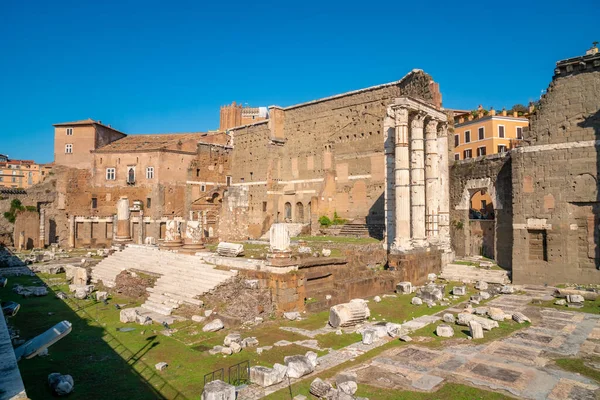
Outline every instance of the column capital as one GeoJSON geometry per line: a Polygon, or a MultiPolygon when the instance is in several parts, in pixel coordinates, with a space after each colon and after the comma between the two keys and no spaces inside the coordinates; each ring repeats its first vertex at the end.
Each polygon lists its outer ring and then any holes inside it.
{"type": "Polygon", "coordinates": [[[424,121],[427,114],[423,112],[419,111],[414,114],[411,123],[411,128],[414,129],[422,129],[424,126],[424,121]]]}
{"type": "Polygon", "coordinates": [[[435,119],[432,118],[428,120],[426,127],[426,132],[428,135],[429,136],[431,135],[435,137],[437,133],[437,129],[439,121],[435,119]]]}
{"type": "Polygon", "coordinates": [[[437,131],[438,137],[447,137],[448,133],[448,123],[446,122],[441,122],[437,127],[437,131]]]}
{"type": "Polygon", "coordinates": [[[407,125],[408,123],[409,115],[409,111],[407,108],[403,107],[399,107],[394,109],[395,113],[395,120],[396,126],[401,125],[407,125]]]}

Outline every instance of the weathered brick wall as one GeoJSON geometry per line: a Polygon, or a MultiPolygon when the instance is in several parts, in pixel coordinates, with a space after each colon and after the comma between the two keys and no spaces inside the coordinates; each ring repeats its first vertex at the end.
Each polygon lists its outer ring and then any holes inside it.
{"type": "Polygon", "coordinates": [[[285,108],[271,108],[270,121],[232,129],[234,147],[232,173],[234,184],[248,186],[248,216],[253,237],[260,236],[273,220],[309,223],[314,216],[327,215],[331,218],[336,211],[339,216],[350,220],[360,218],[373,225],[382,226],[384,221],[383,198],[385,174],[385,161],[383,145],[383,119],[388,105],[398,96],[405,94],[441,104],[439,89],[430,76],[420,71],[414,71],[399,82],[365,89],[285,108]]]}
{"type": "Polygon", "coordinates": [[[40,234],[39,229],[39,215],[37,211],[19,211],[15,221],[14,228],[13,241],[16,247],[18,247],[21,234],[23,234],[23,249],[28,250],[40,247],[39,238],[40,234]]]}
{"type": "Polygon", "coordinates": [[[530,130],[525,133],[525,145],[512,153],[512,165],[514,208],[513,276],[516,283],[600,283],[599,231],[598,174],[599,161],[598,146],[593,143],[600,138],[600,55],[569,62],[559,62],[555,76],[532,119],[530,130]]]}
{"type": "Polygon", "coordinates": [[[492,197],[495,214],[494,243],[494,258],[500,266],[506,269],[512,269],[511,247],[512,243],[512,195],[511,160],[510,155],[497,154],[479,158],[453,162],[450,168],[450,218],[452,246],[458,256],[473,255],[471,242],[469,216],[470,196],[481,189],[486,189],[492,197]]]}

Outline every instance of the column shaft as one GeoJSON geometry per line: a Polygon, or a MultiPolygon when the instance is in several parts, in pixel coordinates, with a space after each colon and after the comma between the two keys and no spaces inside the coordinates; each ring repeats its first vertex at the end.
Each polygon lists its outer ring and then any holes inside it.
{"type": "Polygon", "coordinates": [[[439,216],[438,220],[439,228],[439,235],[440,243],[450,251],[450,242],[449,211],[450,207],[449,182],[449,165],[447,123],[442,123],[439,128],[438,133],[439,170],[439,188],[440,192],[439,199],[439,216]]]}
{"type": "Polygon", "coordinates": [[[428,238],[434,238],[438,236],[438,218],[439,180],[439,166],[438,151],[437,130],[438,120],[430,119],[426,126],[425,151],[425,168],[426,186],[425,190],[426,202],[426,233],[428,238]]]}
{"type": "Polygon", "coordinates": [[[410,228],[411,212],[410,203],[411,199],[410,190],[410,165],[408,141],[409,140],[408,123],[409,111],[405,108],[397,108],[396,113],[395,152],[395,169],[394,173],[395,183],[395,226],[396,230],[395,234],[394,247],[399,250],[406,250],[410,249],[411,241],[410,243],[411,233],[410,228]]]}
{"type": "Polygon", "coordinates": [[[411,184],[410,191],[411,217],[411,226],[412,244],[419,247],[424,245],[426,236],[425,231],[425,182],[424,159],[424,137],[423,128],[425,115],[421,113],[417,113],[414,117],[411,124],[411,139],[410,158],[411,162],[410,177],[411,184]]]}

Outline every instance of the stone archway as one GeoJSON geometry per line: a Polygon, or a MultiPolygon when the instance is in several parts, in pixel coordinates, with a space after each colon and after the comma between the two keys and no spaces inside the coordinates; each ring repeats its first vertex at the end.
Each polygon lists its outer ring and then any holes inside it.
{"type": "Polygon", "coordinates": [[[304,207],[302,203],[297,201],[296,206],[295,214],[295,218],[294,222],[300,223],[304,223],[304,207]]]}
{"type": "Polygon", "coordinates": [[[292,207],[290,202],[286,202],[284,205],[284,222],[291,222],[292,218],[292,207]]]}

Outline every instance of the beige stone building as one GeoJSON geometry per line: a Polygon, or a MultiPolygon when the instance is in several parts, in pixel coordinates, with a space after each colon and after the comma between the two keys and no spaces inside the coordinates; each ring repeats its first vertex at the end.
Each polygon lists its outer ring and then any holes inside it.
{"type": "Polygon", "coordinates": [[[0,158],[0,187],[16,189],[26,189],[41,182],[47,175],[49,170],[44,164],[38,164],[31,160],[11,160],[6,157],[0,158]]]}

